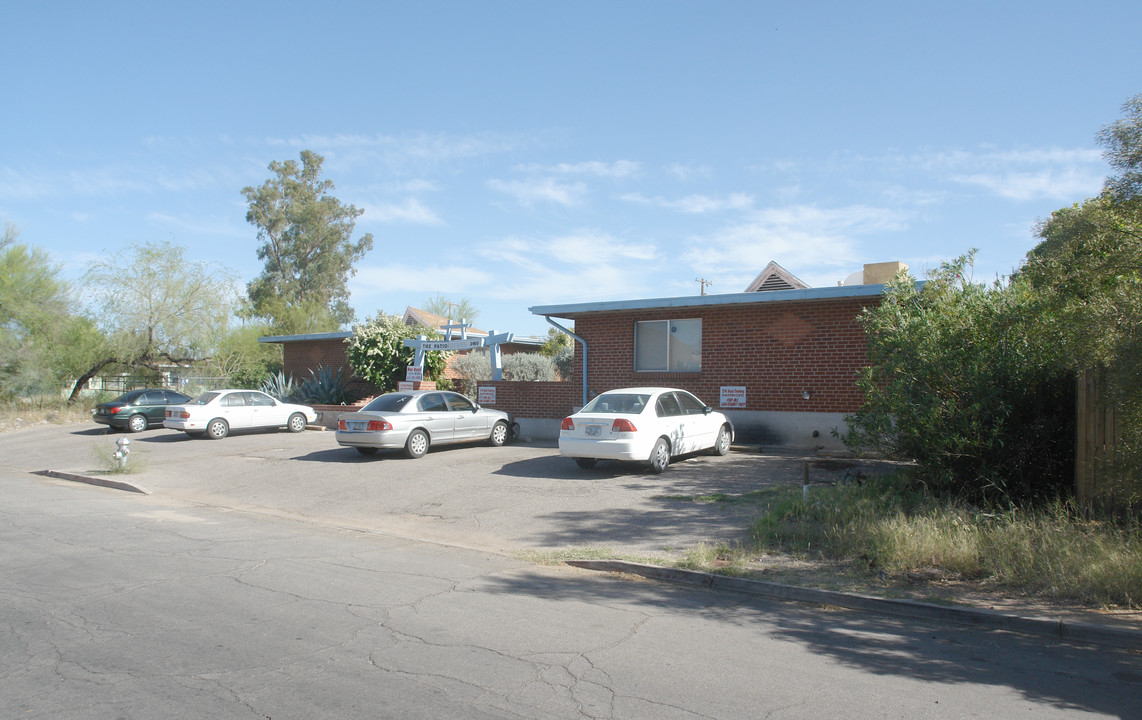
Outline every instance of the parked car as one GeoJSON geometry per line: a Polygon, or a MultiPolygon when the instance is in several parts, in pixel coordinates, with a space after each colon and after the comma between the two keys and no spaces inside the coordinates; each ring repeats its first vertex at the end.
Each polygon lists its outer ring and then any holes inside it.
{"type": "Polygon", "coordinates": [[[233,430],[286,427],[290,432],[301,432],[311,423],[316,422],[317,414],[313,408],[307,406],[282,402],[263,392],[243,389],[223,389],[205,392],[187,403],[167,408],[163,425],[168,428],[185,431],[189,436],[198,437],[203,435],[212,439],[223,439],[233,430]]]}
{"type": "Polygon", "coordinates": [[[494,446],[500,446],[516,435],[518,429],[511,416],[506,412],[482,407],[467,397],[456,392],[424,390],[420,391],[387,393],[372,400],[359,412],[344,415],[339,420],[335,438],[340,445],[355,448],[360,454],[371,455],[382,449],[389,450],[404,449],[409,457],[419,458],[425,455],[431,446],[472,441],[485,441],[494,446]]]}
{"type": "Polygon", "coordinates": [[[165,411],[168,405],[184,403],[190,400],[189,396],[172,390],[151,388],[134,390],[127,392],[108,402],[97,404],[92,411],[93,420],[97,423],[107,425],[115,429],[125,429],[131,432],[140,432],[150,427],[160,427],[164,424],[165,411]]]}
{"type": "Polygon", "coordinates": [[[734,436],[733,424],[725,415],[709,406],[687,391],[669,388],[641,387],[611,390],[597,396],[580,410],[562,421],[559,439],[560,455],[574,458],[581,468],[593,468],[599,459],[647,462],[654,473],[664,472],[672,457],[703,451],[724,455],[728,453],[734,436]]]}

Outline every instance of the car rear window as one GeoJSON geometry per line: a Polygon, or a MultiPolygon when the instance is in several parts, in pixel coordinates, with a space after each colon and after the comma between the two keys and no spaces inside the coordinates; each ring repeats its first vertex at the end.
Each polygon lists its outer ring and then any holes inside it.
{"type": "Polygon", "coordinates": [[[367,404],[362,411],[400,411],[412,399],[411,395],[396,393],[389,393],[378,397],[367,404]]]}
{"type": "Polygon", "coordinates": [[[585,406],[581,412],[588,413],[636,414],[641,413],[646,406],[650,398],[649,394],[605,393],[596,397],[585,406]]]}
{"type": "Polygon", "coordinates": [[[198,405],[205,405],[209,404],[218,397],[220,393],[216,392],[204,392],[195,398],[192,402],[198,405]]]}

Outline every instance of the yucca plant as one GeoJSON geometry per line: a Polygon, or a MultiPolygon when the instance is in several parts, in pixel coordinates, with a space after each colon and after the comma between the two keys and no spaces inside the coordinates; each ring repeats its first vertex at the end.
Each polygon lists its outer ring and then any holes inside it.
{"type": "Polygon", "coordinates": [[[288,401],[294,396],[296,389],[295,389],[292,377],[286,377],[282,371],[279,371],[275,374],[269,375],[263,382],[261,386],[262,391],[281,401],[288,401]]]}
{"type": "Polygon", "coordinates": [[[342,377],[341,370],[322,365],[315,370],[309,369],[310,378],[304,380],[296,390],[295,399],[311,404],[336,405],[345,403],[348,398],[347,383],[342,377]]]}

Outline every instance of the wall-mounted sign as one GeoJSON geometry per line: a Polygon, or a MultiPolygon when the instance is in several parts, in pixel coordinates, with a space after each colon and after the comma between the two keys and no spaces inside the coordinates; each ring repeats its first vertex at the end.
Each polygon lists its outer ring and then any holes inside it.
{"type": "Polygon", "coordinates": [[[494,405],[496,401],[496,392],[497,388],[494,386],[489,387],[478,387],[478,403],[482,405],[494,405]]]}
{"type": "Polygon", "coordinates": [[[722,386],[720,389],[720,407],[725,408],[746,408],[746,386],[722,386]]]}
{"type": "Polygon", "coordinates": [[[406,380],[410,382],[419,382],[423,381],[423,366],[408,366],[406,370],[406,380]]]}
{"type": "Polygon", "coordinates": [[[399,392],[412,392],[414,389],[414,383],[411,381],[398,381],[398,388],[397,388],[399,392]]]}

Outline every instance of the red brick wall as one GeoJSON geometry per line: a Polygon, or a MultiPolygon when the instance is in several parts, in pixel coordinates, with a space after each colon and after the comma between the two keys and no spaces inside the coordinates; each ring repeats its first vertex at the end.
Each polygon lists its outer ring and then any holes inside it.
{"type": "MultiPolygon", "coordinates": [[[[681,387],[717,407],[722,386],[745,386],[748,411],[855,412],[863,398],[854,385],[858,369],[867,365],[867,342],[856,316],[864,307],[879,302],[879,298],[848,298],[844,299],[633,311],[591,314],[575,318],[575,332],[588,342],[588,387],[590,397],[611,388],[643,385],[681,387]],[[634,372],[634,330],[636,321],[702,318],[702,370],[698,372],[634,372]],[[801,395],[806,389],[812,394],[807,401],[801,395]]],[[[582,388],[582,347],[577,343],[573,387],[582,388]]]]}
{"type": "Polygon", "coordinates": [[[375,386],[360,378],[355,376],[347,360],[346,343],[344,339],[323,339],[321,340],[302,340],[283,343],[283,374],[299,382],[309,377],[309,370],[315,370],[322,365],[341,371],[342,377],[347,379],[350,397],[366,397],[376,395],[380,392],[375,386]]]}
{"type": "Polygon", "coordinates": [[[487,406],[509,412],[516,418],[535,418],[560,419],[572,413],[574,408],[581,405],[581,386],[570,382],[524,382],[502,381],[479,381],[479,387],[496,387],[496,402],[487,406]]]}

